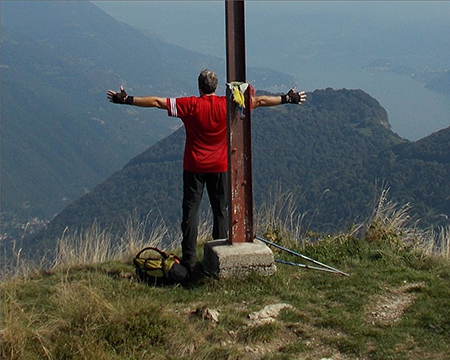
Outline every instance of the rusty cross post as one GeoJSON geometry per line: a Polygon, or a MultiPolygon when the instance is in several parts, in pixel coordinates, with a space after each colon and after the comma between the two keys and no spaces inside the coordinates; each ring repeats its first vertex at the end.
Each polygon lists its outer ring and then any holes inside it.
{"type": "MultiPolygon", "coordinates": [[[[227,88],[228,153],[229,197],[229,243],[253,242],[254,237],[253,226],[252,166],[251,161],[251,115],[249,89],[244,93],[245,105],[243,110],[230,98],[231,90],[227,88]]],[[[225,0],[226,10],[226,46],[227,68],[227,82],[246,82],[245,33],[244,1],[225,0]]]]}

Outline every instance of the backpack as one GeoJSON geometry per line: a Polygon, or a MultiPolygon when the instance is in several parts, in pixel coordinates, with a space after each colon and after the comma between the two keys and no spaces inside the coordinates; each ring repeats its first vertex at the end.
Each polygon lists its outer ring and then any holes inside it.
{"type": "Polygon", "coordinates": [[[173,254],[167,255],[165,252],[154,247],[146,247],[139,252],[134,259],[133,263],[137,277],[141,281],[156,285],[179,283],[186,279],[188,272],[186,268],[182,265],[179,257],[173,254]]]}

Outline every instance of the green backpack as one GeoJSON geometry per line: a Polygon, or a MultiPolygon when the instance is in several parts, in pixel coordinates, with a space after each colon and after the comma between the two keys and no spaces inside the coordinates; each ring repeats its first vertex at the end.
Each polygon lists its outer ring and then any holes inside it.
{"type": "Polygon", "coordinates": [[[173,254],[167,255],[165,252],[154,247],[146,247],[139,252],[134,259],[133,262],[136,274],[139,280],[151,284],[157,285],[179,283],[186,279],[188,273],[186,268],[182,265],[179,257],[173,254]]]}

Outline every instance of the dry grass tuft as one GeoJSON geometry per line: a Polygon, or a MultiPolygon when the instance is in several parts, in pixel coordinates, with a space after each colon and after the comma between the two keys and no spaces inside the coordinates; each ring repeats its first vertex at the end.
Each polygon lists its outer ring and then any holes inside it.
{"type": "Polygon", "coordinates": [[[417,223],[413,223],[409,212],[411,209],[410,203],[402,206],[397,203],[388,200],[388,189],[382,191],[379,201],[373,212],[372,216],[362,225],[364,239],[370,242],[390,244],[391,248],[396,250],[407,249],[418,252],[431,257],[441,257],[449,260],[450,238],[450,226],[439,228],[437,231],[432,228],[425,229],[419,228],[417,223]]]}
{"type": "Polygon", "coordinates": [[[268,195],[268,201],[260,207],[255,217],[256,221],[254,225],[256,234],[263,234],[263,237],[271,241],[280,243],[281,242],[287,246],[290,244],[296,244],[303,236],[305,230],[303,222],[306,214],[298,212],[296,208],[298,201],[298,196],[294,191],[284,192],[278,187],[273,192],[268,195]]]}

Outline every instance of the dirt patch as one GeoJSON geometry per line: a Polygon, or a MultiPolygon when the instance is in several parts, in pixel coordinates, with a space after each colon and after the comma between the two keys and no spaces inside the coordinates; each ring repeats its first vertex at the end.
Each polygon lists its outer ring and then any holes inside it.
{"type": "Polygon", "coordinates": [[[416,299],[417,295],[412,292],[425,287],[425,283],[421,282],[419,283],[406,284],[396,289],[390,290],[384,294],[375,296],[374,298],[366,310],[366,320],[368,323],[384,325],[391,325],[399,321],[405,311],[416,299]]]}

